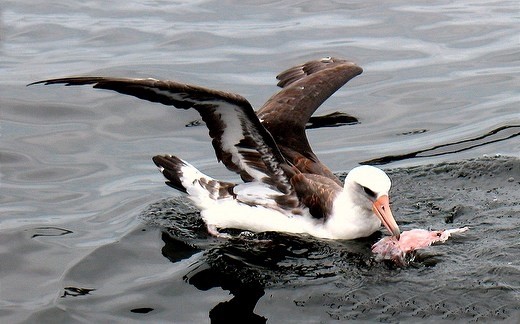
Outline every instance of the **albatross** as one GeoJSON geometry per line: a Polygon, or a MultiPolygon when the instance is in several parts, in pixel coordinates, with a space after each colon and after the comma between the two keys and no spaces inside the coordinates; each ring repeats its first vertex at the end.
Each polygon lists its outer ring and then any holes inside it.
{"type": "Polygon", "coordinates": [[[256,232],[270,231],[307,234],[320,238],[350,240],[371,235],[383,225],[397,239],[401,233],[389,205],[389,193],[391,181],[384,171],[372,166],[358,166],[351,170],[346,177],[344,183],[327,167],[321,162],[311,148],[305,133],[305,127],[312,115],[323,102],[351,79],[362,73],[362,68],[350,61],[338,58],[326,57],[290,68],[277,76],[280,91],[274,95],[256,112],[245,98],[237,94],[171,81],[152,79],[89,76],[71,77],[39,81],[29,84],[63,84],[67,86],[90,85],[181,109],[195,109],[207,126],[218,161],[240,176],[242,183],[235,183],[217,180],[203,173],[187,162],[173,155],[157,155],[152,159],[166,179],[166,184],[188,195],[189,199],[199,208],[210,233],[219,236],[224,228],[232,228],[256,232]]]}

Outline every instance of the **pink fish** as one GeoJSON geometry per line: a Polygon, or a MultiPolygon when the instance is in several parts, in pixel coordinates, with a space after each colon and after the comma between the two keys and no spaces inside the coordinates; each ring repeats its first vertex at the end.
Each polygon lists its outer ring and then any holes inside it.
{"type": "Polygon", "coordinates": [[[399,239],[394,236],[386,236],[372,246],[372,251],[375,255],[376,260],[391,260],[400,265],[405,265],[409,262],[405,259],[407,255],[416,250],[425,248],[436,242],[444,242],[454,233],[461,233],[467,231],[468,227],[435,231],[431,231],[420,229],[415,229],[402,232],[399,239]]]}

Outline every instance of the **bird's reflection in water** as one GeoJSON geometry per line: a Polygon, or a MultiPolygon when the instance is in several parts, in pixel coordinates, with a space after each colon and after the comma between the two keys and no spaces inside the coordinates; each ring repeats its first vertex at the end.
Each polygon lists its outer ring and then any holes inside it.
{"type": "MultiPolygon", "coordinates": [[[[370,245],[375,239],[374,237],[361,240],[345,242],[337,241],[323,241],[302,236],[288,235],[277,233],[242,234],[238,231],[231,230],[232,239],[217,239],[210,237],[179,237],[167,230],[162,233],[163,246],[162,251],[163,255],[174,263],[190,257],[200,252],[204,252],[184,277],[188,283],[203,291],[218,288],[229,291],[233,298],[215,305],[208,313],[212,323],[234,322],[265,323],[268,318],[255,313],[255,307],[264,294],[266,288],[289,284],[296,284],[300,285],[306,281],[332,277],[357,269],[370,267],[374,264],[370,254],[370,245]]],[[[179,233],[174,228],[173,233],[179,233]]]]}
{"type": "Polygon", "coordinates": [[[254,309],[258,301],[265,293],[263,285],[259,282],[242,283],[240,279],[230,274],[218,271],[212,268],[207,268],[200,271],[196,272],[190,277],[188,277],[188,282],[201,290],[208,290],[212,288],[219,287],[230,292],[233,296],[230,300],[217,304],[214,308],[210,310],[209,315],[212,323],[230,323],[234,322],[239,323],[264,323],[268,320],[264,317],[254,313],[254,309]]]}
{"type": "MultiPolygon", "coordinates": [[[[268,319],[254,313],[254,309],[258,301],[264,294],[264,286],[261,280],[255,280],[255,270],[251,269],[251,273],[248,277],[248,280],[244,280],[243,276],[237,276],[237,272],[228,271],[236,266],[241,266],[239,260],[223,252],[219,257],[217,255],[220,248],[216,247],[206,251],[205,255],[189,273],[183,277],[190,284],[203,291],[219,287],[230,292],[233,297],[229,300],[218,304],[209,311],[209,316],[212,323],[246,322],[249,323],[265,323],[268,319]],[[212,260],[221,258],[226,260],[218,260],[218,266],[211,266],[212,260]],[[222,267],[223,263],[227,266],[222,267]]],[[[162,250],[162,254],[172,262],[177,262],[188,258],[203,250],[193,245],[177,239],[173,237],[167,232],[163,232],[162,239],[165,244],[162,250]]]]}
{"type": "MultiPolygon", "coordinates": [[[[243,274],[238,276],[236,271],[228,271],[234,268],[239,272],[244,272],[245,267],[240,260],[224,252],[224,248],[220,254],[220,249],[216,247],[207,251],[204,258],[184,277],[188,283],[203,291],[219,287],[230,292],[233,297],[227,301],[221,302],[214,306],[208,313],[212,323],[236,322],[253,323],[264,323],[268,320],[264,317],[254,313],[254,308],[261,297],[265,294],[264,289],[264,284],[256,273],[257,270],[253,267],[249,268],[249,274],[245,279],[243,274]],[[222,258],[213,266],[210,264],[222,258]]],[[[183,259],[186,259],[201,251],[201,249],[182,241],[175,239],[169,233],[164,232],[161,237],[165,244],[162,250],[163,255],[172,262],[177,262],[183,259]]]]}

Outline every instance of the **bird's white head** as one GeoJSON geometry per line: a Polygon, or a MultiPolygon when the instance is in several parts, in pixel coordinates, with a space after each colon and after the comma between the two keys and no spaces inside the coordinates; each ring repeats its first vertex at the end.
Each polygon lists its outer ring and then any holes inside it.
{"type": "Polygon", "coordinates": [[[364,165],[352,169],[348,174],[345,180],[345,189],[350,192],[354,203],[359,206],[368,210],[372,210],[375,215],[394,237],[399,238],[400,234],[399,228],[395,220],[389,205],[389,193],[391,186],[391,180],[385,172],[378,168],[372,166],[364,165]]]}

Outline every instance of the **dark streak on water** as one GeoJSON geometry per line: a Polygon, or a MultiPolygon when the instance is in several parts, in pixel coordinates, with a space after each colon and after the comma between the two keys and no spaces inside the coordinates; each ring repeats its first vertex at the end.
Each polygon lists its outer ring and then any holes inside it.
{"type": "Polygon", "coordinates": [[[371,258],[370,247],[382,234],[351,242],[323,241],[301,236],[285,235],[277,233],[239,234],[233,239],[223,240],[208,237],[198,213],[184,198],[160,201],[143,212],[142,216],[150,223],[164,228],[162,254],[174,264],[202,251],[202,255],[185,275],[186,282],[204,291],[217,287],[231,292],[230,299],[215,305],[209,313],[210,318],[259,322],[265,321],[269,314],[255,313],[256,303],[270,292],[282,289],[303,290],[303,295],[293,300],[295,306],[320,310],[319,319],[359,320],[393,322],[414,318],[432,321],[444,320],[479,321],[504,320],[518,315],[518,305],[520,301],[520,217],[520,159],[496,157],[458,162],[388,170],[394,184],[393,196],[398,198],[393,202],[396,217],[403,230],[415,228],[441,229],[468,226],[471,230],[463,235],[456,235],[445,244],[432,247],[419,252],[409,267],[400,268],[388,263],[377,263],[371,258]],[[305,293],[309,287],[313,287],[313,294],[305,293]],[[512,243],[506,247],[502,246],[504,240],[512,243]]]}
{"type": "Polygon", "coordinates": [[[432,147],[405,154],[386,156],[361,162],[361,164],[376,165],[381,165],[397,161],[422,157],[431,157],[457,153],[478,147],[511,139],[520,135],[520,125],[505,125],[497,128],[485,134],[451,143],[437,145],[432,147]]]}

